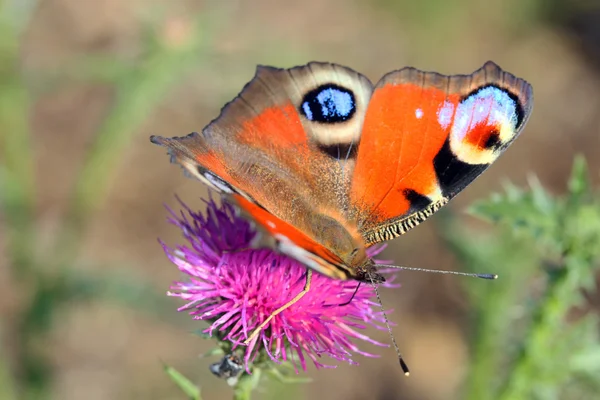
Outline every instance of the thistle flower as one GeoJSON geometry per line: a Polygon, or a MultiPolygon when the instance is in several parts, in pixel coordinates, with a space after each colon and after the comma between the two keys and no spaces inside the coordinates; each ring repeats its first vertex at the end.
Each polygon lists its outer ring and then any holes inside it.
{"type": "MultiPolygon", "coordinates": [[[[170,222],[180,228],[189,245],[173,248],[161,242],[167,256],[188,278],[184,281],[174,282],[168,295],[179,297],[187,302],[177,311],[188,311],[194,319],[207,321],[211,324],[204,332],[227,344],[231,350],[236,350],[242,354],[245,369],[250,373],[252,363],[262,354],[264,359],[279,363],[289,360],[298,374],[298,366],[305,371],[308,358],[318,367],[336,368],[317,361],[324,355],[336,360],[357,364],[352,358],[355,353],[374,358],[376,355],[362,351],[353,341],[367,342],[379,346],[388,346],[370,338],[359,331],[369,326],[383,329],[384,317],[378,303],[374,301],[374,288],[364,283],[357,289],[358,282],[335,280],[317,273],[313,274],[310,290],[296,303],[274,317],[246,347],[243,342],[271,313],[301,292],[305,283],[306,267],[297,261],[269,249],[255,249],[252,245],[258,235],[249,222],[238,216],[233,206],[224,201],[219,206],[211,199],[204,214],[195,212],[181,202],[184,210],[178,215],[170,209],[170,222]]],[[[370,249],[370,257],[378,254],[384,247],[370,249]]],[[[392,286],[391,278],[384,286],[392,286]]]]}

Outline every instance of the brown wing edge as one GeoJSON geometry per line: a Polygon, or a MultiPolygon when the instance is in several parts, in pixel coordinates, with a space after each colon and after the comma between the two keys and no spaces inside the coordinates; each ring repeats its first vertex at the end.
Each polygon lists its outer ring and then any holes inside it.
{"type": "Polygon", "coordinates": [[[504,89],[515,95],[517,102],[522,108],[523,118],[517,129],[526,123],[533,106],[533,90],[531,86],[528,82],[505,71],[493,61],[487,61],[482,67],[469,74],[445,75],[436,72],[424,71],[411,67],[406,67],[386,74],[376,83],[376,88],[389,84],[397,84],[421,82],[421,85],[431,87],[445,91],[447,93],[457,93],[465,97],[484,86],[491,85],[504,89]]]}

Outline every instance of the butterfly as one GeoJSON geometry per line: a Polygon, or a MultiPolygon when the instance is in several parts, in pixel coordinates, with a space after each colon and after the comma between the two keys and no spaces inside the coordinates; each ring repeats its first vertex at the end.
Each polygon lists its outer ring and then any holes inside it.
{"type": "Polygon", "coordinates": [[[234,100],[224,106],[219,116],[200,132],[173,138],[152,136],[150,141],[167,148],[173,162],[180,164],[189,174],[235,203],[243,213],[267,233],[273,247],[318,272],[336,279],[351,279],[375,284],[384,281],[366,251],[370,246],[400,236],[432,215],[488,168],[522,131],[532,111],[533,97],[531,84],[504,71],[492,61],[471,74],[446,76],[409,67],[385,74],[375,86],[364,76],[346,67],[331,63],[311,62],[306,65],[287,69],[259,66],[254,77],[234,100]]]}

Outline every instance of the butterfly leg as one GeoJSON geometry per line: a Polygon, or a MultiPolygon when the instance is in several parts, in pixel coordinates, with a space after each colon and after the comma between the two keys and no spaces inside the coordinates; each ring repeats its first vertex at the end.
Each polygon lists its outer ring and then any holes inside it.
{"type": "Polygon", "coordinates": [[[297,302],[309,291],[311,282],[312,273],[312,269],[307,269],[306,276],[306,281],[303,290],[299,293],[291,300],[279,308],[272,312],[268,318],[264,321],[256,328],[254,330],[244,342],[245,345],[248,345],[261,331],[274,317],[288,308],[297,302]]]}

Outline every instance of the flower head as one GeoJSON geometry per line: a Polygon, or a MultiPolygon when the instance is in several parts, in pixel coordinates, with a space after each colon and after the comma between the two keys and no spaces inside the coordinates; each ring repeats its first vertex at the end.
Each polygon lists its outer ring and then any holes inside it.
{"type": "MultiPolygon", "coordinates": [[[[307,268],[297,261],[270,249],[255,249],[252,245],[258,234],[248,221],[238,216],[233,206],[223,201],[220,206],[210,199],[204,215],[193,211],[184,205],[185,210],[178,215],[171,211],[170,222],[181,228],[188,245],[173,249],[161,242],[168,257],[187,277],[186,281],[175,282],[167,295],[183,298],[187,303],[178,311],[188,311],[195,319],[208,321],[211,325],[204,331],[231,345],[232,349],[240,348],[253,331],[277,309],[303,291],[307,268]]],[[[266,354],[273,362],[291,361],[296,369],[298,364],[305,371],[307,358],[313,361],[316,367],[332,367],[318,362],[324,354],[334,359],[356,364],[351,357],[356,353],[372,357],[376,355],[360,351],[353,339],[381,346],[385,346],[358,331],[370,326],[381,329],[384,319],[378,303],[373,301],[374,291],[372,285],[362,284],[357,288],[358,282],[337,280],[315,273],[312,277],[311,288],[299,301],[274,317],[248,345],[244,352],[244,363],[247,370],[259,354],[266,354]]],[[[381,251],[381,247],[370,251],[370,257],[381,251]]]]}

